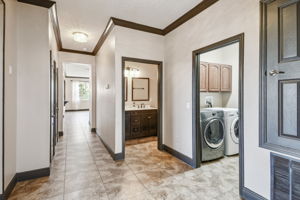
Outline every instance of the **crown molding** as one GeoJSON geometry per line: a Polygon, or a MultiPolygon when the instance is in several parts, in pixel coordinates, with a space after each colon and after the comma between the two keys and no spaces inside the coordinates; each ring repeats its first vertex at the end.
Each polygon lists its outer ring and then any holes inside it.
{"type": "Polygon", "coordinates": [[[18,2],[29,4],[42,7],[47,8],[48,8],[48,9],[52,7],[56,2],[49,0],[18,0],[18,2]]]}
{"type": "MultiPolygon", "coordinates": [[[[56,4],[51,9],[51,18],[56,39],[58,48],[59,51],[82,54],[87,55],[91,55],[96,56],[98,52],[108,36],[111,32],[114,26],[119,26],[132,29],[150,33],[159,35],[164,36],[171,32],[200,13],[202,12],[220,0],[204,0],[193,8],[180,17],[165,28],[161,29],[141,24],[112,17],[109,20],[104,31],[100,37],[97,43],[92,52],[82,51],[67,49],[63,48],[62,43],[57,13],[56,4]]],[[[19,0],[17,1],[32,2],[46,1],[48,0],[19,0]]]]}

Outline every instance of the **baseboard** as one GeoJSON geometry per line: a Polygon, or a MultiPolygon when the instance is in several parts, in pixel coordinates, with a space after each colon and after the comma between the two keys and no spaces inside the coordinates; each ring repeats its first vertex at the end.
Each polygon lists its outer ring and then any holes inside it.
{"type": "Polygon", "coordinates": [[[181,160],[189,165],[193,167],[193,160],[190,158],[175,150],[163,144],[162,146],[163,150],[164,150],[180,160],[181,160]]]}
{"type": "Polygon", "coordinates": [[[15,186],[17,183],[17,175],[15,175],[10,182],[7,187],[4,191],[2,196],[1,197],[2,200],[7,200],[9,196],[13,190],[15,186]]]}
{"type": "Polygon", "coordinates": [[[71,109],[69,110],[65,110],[65,112],[72,112],[85,111],[89,111],[89,109],[79,109],[75,110],[71,109]]]}
{"type": "Polygon", "coordinates": [[[17,179],[18,182],[23,181],[39,178],[47,176],[51,175],[50,174],[50,168],[48,167],[49,168],[44,168],[30,171],[17,173],[16,175],[17,179]]]}
{"type": "Polygon", "coordinates": [[[245,187],[242,190],[241,198],[245,200],[267,200],[267,199],[256,193],[249,189],[245,187]]]}
{"type": "Polygon", "coordinates": [[[58,133],[61,138],[64,134],[63,131],[59,131],[58,133]]]}
{"type": "Polygon", "coordinates": [[[91,128],[91,132],[96,133],[96,128],[91,128]]]}
{"type": "Polygon", "coordinates": [[[97,136],[98,136],[100,140],[103,144],[113,159],[113,160],[117,161],[120,160],[124,160],[124,155],[121,153],[115,154],[107,144],[103,141],[101,137],[97,134],[97,136]]]}

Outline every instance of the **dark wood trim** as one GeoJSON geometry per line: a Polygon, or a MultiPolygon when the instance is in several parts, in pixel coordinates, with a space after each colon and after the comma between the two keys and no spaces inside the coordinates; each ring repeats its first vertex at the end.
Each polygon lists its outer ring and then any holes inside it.
{"type": "Polygon", "coordinates": [[[5,82],[6,78],[5,73],[6,73],[5,66],[5,53],[6,41],[5,43],[6,35],[6,5],[4,1],[5,0],[1,0],[1,1],[3,4],[3,27],[3,45],[2,49],[3,53],[2,68],[3,72],[2,79],[3,77],[2,84],[3,84],[2,89],[2,122],[1,120],[2,126],[2,173],[2,193],[4,193],[5,177],[4,178],[5,170],[5,163],[4,165],[5,159],[5,118],[5,86],[6,86],[5,82]]]}
{"type": "Polygon", "coordinates": [[[163,34],[165,35],[169,33],[177,28],[181,25],[188,21],[189,20],[211,6],[219,0],[204,0],[196,6],[190,10],[182,16],[169,25],[163,30],[163,34]]]}
{"type": "Polygon", "coordinates": [[[96,128],[91,128],[91,132],[94,133],[96,133],[96,128]]]}
{"type": "Polygon", "coordinates": [[[47,8],[51,8],[56,2],[49,0],[18,0],[18,2],[29,4],[42,7],[47,8]]]}
{"type": "Polygon", "coordinates": [[[63,131],[59,131],[58,133],[61,138],[64,134],[63,131]]]}
{"type": "Polygon", "coordinates": [[[157,28],[141,24],[116,18],[112,17],[111,19],[113,20],[114,25],[120,26],[123,27],[128,28],[145,32],[161,35],[165,35],[164,32],[164,30],[157,28]]]}
{"type": "Polygon", "coordinates": [[[59,51],[69,53],[79,54],[86,55],[94,56],[93,52],[83,51],[69,49],[61,48],[60,47],[59,51]]]}
{"type": "Polygon", "coordinates": [[[57,44],[58,51],[59,50],[63,49],[62,48],[62,43],[60,31],[58,18],[57,13],[57,8],[56,3],[50,10],[50,17],[52,22],[52,26],[53,28],[54,34],[57,44]]]}
{"type": "Polygon", "coordinates": [[[16,173],[4,191],[1,199],[5,200],[8,199],[8,198],[13,190],[17,183],[17,176],[16,173]]]}
{"type": "Polygon", "coordinates": [[[111,17],[107,24],[105,29],[96,45],[93,51],[93,55],[96,56],[98,52],[108,36],[110,34],[114,27],[114,23],[112,19],[111,17]]]}
{"type": "Polygon", "coordinates": [[[115,154],[113,150],[105,143],[99,135],[99,133],[98,135],[95,131],[95,133],[99,138],[101,142],[102,142],[104,146],[107,150],[113,159],[113,160],[117,161],[120,160],[124,160],[124,156],[123,153],[121,153],[115,154]]]}
{"type": "Polygon", "coordinates": [[[30,180],[38,178],[45,177],[50,175],[50,167],[48,167],[46,168],[39,169],[23,172],[21,172],[16,174],[17,180],[18,182],[23,181],[30,180]]]}
{"type": "MultiPolygon", "coordinates": [[[[74,79],[91,79],[88,77],[83,77],[69,76],[65,76],[65,78],[74,79]]],[[[86,82],[85,80],[84,82],[86,82]]]]}
{"type": "Polygon", "coordinates": [[[189,156],[184,155],[181,153],[171,148],[164,144],[163,145],[163,150],[164,150],[175,157],[193,167],[194,167],[193,160],[194,159],[187,157],[189,156]]]}
{"type": "Polygon", "coordinates": [[[132,78],[131,89],[131,95],[132,101],[149,101],[150,99],[150,78],[137,77],[133,77],[135,78],[132,78]],[[137,88],[133,88],[133,81],[137,79],[143,79],[148,80],[148,97],[147,99],[143,99],[139,100],[134,99],[134,95],[133,94],[134,89],[139,89],[137,88]]]}
{"type": "Polygon", "coordinates": [[[76,112],[89,111],[89,109],[68,109],[70,110],[65,110],[65,112],[76,112]]]}
{"type": "MultiPolygon", "coordinates": [[[[125,70],[125,65],[126,61],[131,62],[135,62],[149,64],[153,64],[158,66],[158,109],[157,107],[158,115],[158,121],[157,119],[158,125],[157,133],[158,139],[158,148],[159,150],[163,150],[163,138],[163,129],[162,125],[163,119],[163,62],[159,61],[135,58],[126,57],[122,57],[122,72],[125,70]]],[[[122,73],[121,72],[122,88],[122,153],[124,160],[125,158],[125,102],[124,97],[125,99],[125,93],[124,82],[125,78],[124,73],[122,73]]]]}
{"type": "Polygon", "coordinates": [[[240,126],[239,149],[239,153],[240,157],[239,162],[239,180],[240,178],[239,185],[240,195],[243,196],[244,188],[245,188],[244,183],[244,33],[237,35],[215,43],[206,47],[193,51],[193,89],[192,87],[193,93],[193,117],[192,115],[193,121],[193,161],[196,166],[200,166],[201,162],[201,149],[202,151],[201,142],[201,131],[199,122],[200,120],[200,108],[199,101],[200,103],[199,84],[199,74],[200,60],[198,59],[198,55],[236,43],[239,43],[239,118],[240,126]]]}

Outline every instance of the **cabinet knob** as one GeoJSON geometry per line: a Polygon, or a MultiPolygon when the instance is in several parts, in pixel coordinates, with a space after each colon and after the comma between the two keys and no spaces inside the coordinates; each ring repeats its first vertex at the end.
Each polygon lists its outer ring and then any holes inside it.
{"type": "Polygon", "coordinates": [[[148,119],[149,119],[153,118],[149,116],[148,119]]]}

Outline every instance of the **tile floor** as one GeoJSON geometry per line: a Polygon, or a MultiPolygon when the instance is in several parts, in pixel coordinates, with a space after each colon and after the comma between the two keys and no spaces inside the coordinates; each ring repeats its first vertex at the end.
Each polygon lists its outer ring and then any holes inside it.
{"type": "Polygon", "coordinates": [[[147,143],[132,145],[126,147],[126,161],[114,162],[96,135],[90,133],[88,125],[88,112],[74,112],[65,114],[65,134],[60,140],[56,148],[56,155],[51,166],[51,176],[18,183],[8,200],[115,200],[200,200],[232,200],[239,199],[238,190],[238,157],[225,158],[215,162],[211,162],[204,165],[198,169],[193,169],[165,152],[161,152],[156,149],[156,141],[152,141],[147,143]]]}

